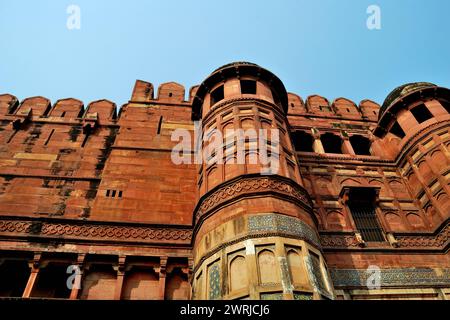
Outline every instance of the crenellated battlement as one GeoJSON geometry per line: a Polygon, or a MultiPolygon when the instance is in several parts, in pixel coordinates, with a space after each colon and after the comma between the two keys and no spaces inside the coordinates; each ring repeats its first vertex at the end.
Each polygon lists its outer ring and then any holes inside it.
{"type": "MultiPolygon", "coordinates": [[[[26,98],[21,101],[12,94],[0,94],[0,116],[9,115],[19,115],[26,114],[30,109],[33,116],[42,117],[77,118],[83,118],[87,113],[98,112],[102,119],[114,120],[120,112],[115,103],[109,100],[105,99],[98,100],[88,103],[86,108],[82,101],[75,98],[67,98],[59,99],[52,105],[50,100],[42,96],[30,97],[26,98]],[[116,110],[115,115],[112,110],[116,110]]],[[[355,120],[365,118],[372,120],[377,120],[380,105],[373,101],[366,99],[361,101],[358,106],[354,102],[349,99],[340,97],[330,103],[327,98],[317,95],[308,96],[305,103],[302,97],[294,93],[288,92],[289,114],[314,114],[320,116],[337,116],[354,118],[355,120]]],[[[158,87],[157,96],[154,96],[153,84],[141,80],[137,80],[129,103],[149,103],[181,105],[185,106],[190,104],[198,89],[198,85],[194,86],[189,89],[189,100],[185,100],[185,87],[175,82],[170,82],[162,84],[158,87]]]]}
{"type": "Polygon", "coordinates": [[[97,119],[100,124],[111,124],[115,122],[117,118],[117,107],[115,103],[104,99],[90,102],[85,109],[83,101],[73,98],[58,99],[52,106],[50,99],[40,96],[26,98],[19,102],[18,98],[10,94],[2,94],[0,97],[0,117],[6,120],[13,120],[16,118],[26,118],[33,121],[42,120],[46,119],[46,122],[59,121],[68,122],[76,120],[81,121],[88,119],[97,119]]]}
{"type": "MultiPolygon", "coordinates": [[[[48,98],[40,96],[25,98],[21,101],[12,94],[0,94],[0,116],[30,116],[35,119],[44,118],[58,120],[80,119],[91,117],[93,113],[97,113],[98,118],[101,123],[112,122],[119,120],[127,105],[134,104],[162,105],[192,107],[194,98],[200,86],[196,85],[191,87],[186,98],[186,90],[184,86],[175,82],[169,82],[160,84],[155,92],[154,86],[150,81],[136,80],[129,102],[118,108],[114,102],[104,99],[93,101],[87,104],[75,98],[68,98],[58,99],[53,105],[48,98]]],[[[294,93],[288,92],[288,115],[296,115],[326,117],[338,117],[356,121],[360,120],[377,121],[380,105],[370,100],[362,100],[358,105],[349,99],[340,97],[331,102],[325,97],[318,95],[310,95],[305,100],[300,96],[294,93]]]]}
{"type": "Polygon", "coordinates": [[[298,115],[311,116],[311,115],[323,117],[334,117],[345,118],[346,120],[365,121],[377,121],[380,105],[373,101],[368,99],[364,99],[357,105],[352,100],[342,97],[337,98],[331,102],[325,97],[318,95],[311,95],[306,98],[305,103],[300,96],[293,93],[288,93],[289,105],[289,115],[298,115]]]}
{"type": "Polygon", "coordinates": [[[154,87],[152,83],[141,80],[136,80],[135,84],[130,101],[131,102],[157,103],[178,104],[189,104],[192,100],[198,87],[199,86],[194,86],[190,88],[189,93],[188,100],[186,100],[185,93],[186,91],[184,86],[176,82],[168,82],[160,84],[157,90],[157,94],[155,97],[154,87]]]}

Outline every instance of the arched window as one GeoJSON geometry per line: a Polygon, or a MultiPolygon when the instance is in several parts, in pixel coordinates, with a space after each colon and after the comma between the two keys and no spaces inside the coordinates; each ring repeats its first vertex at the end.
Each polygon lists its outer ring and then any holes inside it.
{"type": "Polygon", "coordinates": [[[415,107],[410,110],[413,115],[417,121],[418,123],[422,123],[432,118],[433,118],[433,116],[426,106],[425,104],[421,104],[415,107]]]}
{"type": "Polygon", "coordinates": [[[248,287],[248,280],[245,259],[243,256],[238,256],[234,258],[233,259],[230,264],[230,291],[235,291],[243,289],[248,287]]]}
{"type": "Polygon", "coordinates": [[[290,250],[287,254],[287,259],[290,271],[291,277],[292,282],[295,284],[302,284],[306,282],[305,275],[305,270],[303,269],[303,265],[301,257],[297,251],[295,250],[290,250]]]}
{"type": "Polygon", "coordinates": [[[210,97],[211,104],[210,105],[212,106],[218,102],[224,99],[224,86],[222,85],[218,87],[211,92],[210,97]]]}
{"type": "Polygon", "coordinates": [[[257,86],[256,81],[252,80],[241,80],[240,83],[241,89],[241,93],[244,94],[256,94],[257,86]]]}
{"type": "Polygon", "coordinates": [[[369,139],[365,137],[358,135],[354,135],[349,138],[351,144],[356,155],[371,155],[370,149],[371,145],[371,143],[369,139]]]}
{"type": "Polygon", "coordinates": [[[342,153],[342,139],[338,136],[334,134],[330,133],[326,133],[322,135],[321,136],[321,140],[325,153],[343,154],[342,153]]]}
{"type": "Polygon", "coordinates": [[[313,145],[314,140],[312,136],[309,134],[302,131],[296,131],[292,133],[292,138],[294,147],[296,151],[307,152],[314,152],[313,145]]]}
{"type": "Polygon", "coordinates": [[[274,254],[272,251],[265,249],[258,254],[258,262],[260,277],[260,283],[263,284],[275,283],[279,283],[278,273],[276,269],[276,259],[274,254]]]}
{"type": "Polygon", "coordinates": [[[348,200],[347,205],[351,213],[357,229],[360,233],[364,241],[369,242],[383,242],[384,240],[383,231],[379,223],[376,212],[376,199],[377,197],[375,189],[371,188],[351,188],[348,194],[348,200]]]}
{"type": "Polygon", "coordinates": [[[395,122],[392,126],[389,132],[400,138],[404,138],[406,135],[402,128],[396,120],[395,122]]]}

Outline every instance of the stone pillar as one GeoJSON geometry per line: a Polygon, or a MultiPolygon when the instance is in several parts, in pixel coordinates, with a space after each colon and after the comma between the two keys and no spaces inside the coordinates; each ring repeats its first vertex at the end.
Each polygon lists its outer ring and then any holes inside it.
{"type": "Polygon", "coordinates": [[[190,286],[189,296],[188,299],[191,300],[193,299],[193,284],[195,280],[195,279],[193,271],[194,267],[194,262],[192,257],[189,257],[188,260],[187,274],[188,276],[188,282],[190,286]]]}
{"type": "Polygon", "coordinates": [[[281,282],[283,290],[283,300],[293,300],[293,285],[286,256],[285,251],[284,243],[278,239],[275,243],[275,253],[279,264],[280,270],[281,282]]]}
{"type": "Polygon", "coordinates": [[[119,260],[118,265],[114,267],[114,270],[117,271],[117,277],[115,289],[114,300],[120,300],[121,298],[123,284],[125,273],[125,264],[126,256],[119,256],[119,260]]]}
{"type": "Polygon", "coordinates": [[[313,148],[314,152],[321,154],[324,154],[325,152],[320,138],[320,134],[317,132],[313,132],[313,139],[314,137],[313,148]]]}
{"type": "Polygon", "coordinates": [[[400,126],[407,135],[409,130],[410,131],[411,128],[418,126],[419,124],[416,119],[413,115],[409,110],[404,110],[398,114],[397,117],[397,121],[400,126]]]}
{"type": "Polygon", "coordinates": [[[435,100],[430,100],[432,101],[425,101],[424,103],[428,109],[432,114],[435,117],[443,116],[448,115],[448,114],[447,110],[443,107],[439,101],[435,100]]]}
{"type": "Polygon", "coordinates": [[[40,252],[36,253],[35,252],[33,259],[29,264],[31,271],[28,281],[23,293],[22,297],[24,298],[28,298],[30,297],[35,284],[39,274],[40,267],[41,253],[40,252]]]}
{"type": "Polygon", "coordinates": [[[160,258],[159,277],[159,298],[160,300],[164,300],[165,296],[166,275],[167,262],[168,258],[169,257],[162,257],[160,258]]]}
{"type": "Polygon", "coordinates": [[[369,139],[370,139],[371,146],[371,150],[372,156],[385,157],[386,151],[385,149],[380,146],[379,142],[375,137],[373,134],[371,134],[369,139]]]}
{"type": "Polygon", "coordinates": [[[70,300],[74,300],[78,299],[78,296],[81,289],[83,275],[84,273],[84,266],[85,254],[78,254],[76,267],[77,265],[78,269],[77,271],[80,271],[75,274],[75,279],[74,284],[71,290],[70,299],[69,297],[70,300]]]}
{"type": "Polygon", "coordinates": [[[343,139],[343,153],[351,154],[352,155],[356,155],[354,151],[353,146],[351,144],[348,136],[344,136],[343,139]]]}
{"type": "Polygon", "coordinates": [[[256,285],[258,282],[258,271],[257,266],[256,251],[254,242],[251,238],[245,241],[245,251],[247,259],[247,268],[251,285],[250,284],[249,291],[250,299],[260,300],[259,294],[256,289],[256,285]]]}

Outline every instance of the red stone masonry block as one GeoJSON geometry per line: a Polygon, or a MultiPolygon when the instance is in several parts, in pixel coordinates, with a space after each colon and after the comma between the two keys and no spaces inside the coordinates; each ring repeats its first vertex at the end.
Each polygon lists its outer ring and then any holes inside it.
{"type": "Polygon", "coordinates": [[[354,102],[348,99],[344,98],[338,98],[334,100],[332,104],[332,108],[336,111],[336,113],[344,118],[361,119],[361,114],[359,109],[354,102]]]}
{"type": "Polygon", "coordinates": [[[360,102],[359,107],[362,113],[362,115],[371,121],[377,121],[378,119],[378,115],[380,107],[380,105],[375,102],[371,101],[372,100],[365,99],[360,102]]]}
{"type": "Polygon", "coordinates": [[[51,106],[51,104],[50,100],[44,97],[40,96],[36,97],[32,97],[24,99],[20,104],[15,113],[17,115],[25,115],[30,109],[31,111],[32,116],[38,116],[38,117],[47,115],[50,110],[51,106]]]}
{"type": "Polygon", "coordinates": [[[84,111],[84,107],[83,102],[77,99],[71,98],[61,99],[56,102],[50,111],[48,115],[50,117],[58,117],[66,119],[73,119],[82,117],[84,111]]]}
{"type": "Polygon", "coordinates": [[[16,107],[19,105],[18,99],[14,96],[10,94],[3,94],[1,95],[0,96],[0,113],[1,115],[5,115],[9,113],[16,107]]]}
{"type": "Polygon", "coordinates": [[[152,100],[153,99],[154,89],[152,84],[151,83],[140,80],[136,80],[131,99],[131,101],[138,102],[148,102],[152,100]]]}
{"type": "Polygon", "coordinates": [[[157,99],[161,102],[173,103],[177,103],[184,102],[185,100],[185,90],[184,86],[174,82],[169,82],[167,83],[161,84],[158,89],[158,95],[157,99]]]}
{"type": "Polygon", "coordinates": [[[89,115],[93,115],[97,114],[100,124],[107,124],[116,119],[117,114],[116,109],[116,104],[108,100],[104,99],[89,103],[89,104],[85,112],[84,117],[85,118],[89,117],[89,115]]]}

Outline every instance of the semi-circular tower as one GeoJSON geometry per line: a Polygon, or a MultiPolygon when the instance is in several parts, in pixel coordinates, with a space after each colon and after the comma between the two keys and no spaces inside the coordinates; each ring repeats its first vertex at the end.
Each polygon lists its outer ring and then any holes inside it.
{"type": "Polygon", "coordinates": [[[194,212],[193,254],[194,258],[193,299],[309,299],[332,298],[333,290],[321,251],[317,230],[317,222],[313,213],[311,199],[303,187],[297,164],[297,159],[291,142],[287,120],[288,98],[284,85],[273,73],[255,64],[244,62],[236,62],[224,66],[214,71],[198,88],[193,99],[193,120],[200,120],[204,137],[202,146],[205,160],[198,167],[198,202],[194,212]],[[216,142],[221,139],[220,150],[210,151],[211,140],[216,142]],[[239,129],[252,133],[256,132],[256,136],[235,134],[239,129]],[[273,161],[268,164],[260,155],[265,152],[273,161]],[[211,139],[215,132],[220,134],[211,139]]]}
{"type": "MultiPolygon", "coordinates": [[[[450,217],[450,188],[448,181],[450,174],[450,156],[448,139],[449,133],[450,107],[450,90],[428,82],[418,82],[403,85],[395,89],[386,99],[380,110],[378,124],[374,132],[380,138],[381,144],[393,146],[389,151],[391,157],[399,158],[398,166],[401,173],[407,180],[410,191],[416,200],[416,204],[425,214],[424,221],[419,223],[434,230],[450,217]]],[[[409,221],[413,225],[418,223],[414,221],[409,221]]]]}

